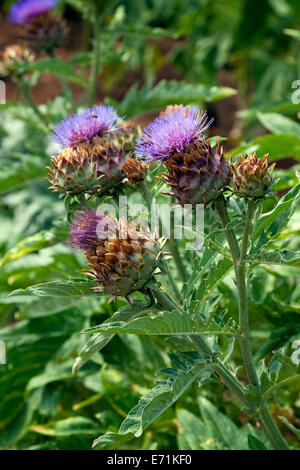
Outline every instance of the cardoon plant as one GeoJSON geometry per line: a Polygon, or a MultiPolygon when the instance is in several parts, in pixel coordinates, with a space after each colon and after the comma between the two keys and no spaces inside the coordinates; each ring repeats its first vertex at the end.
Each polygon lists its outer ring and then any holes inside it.
{"type": "MultiPolygon", "coordinates": [[[[277,389],[299,378],[299,365],[282,349],[274,352],[269,363],[254,360],[249,324],[249,299],[248,284],[254,269],[259,263],[292,265],[299,262],[299,253],[274,248],[274,241],[286,226],[300,198],[300,185],[290,191],[270,212],[262,213],[261,207],[265,199],[274,196],[273,165],[269,165],[267,156],[246,155],[228,163],[220,144],[213,147],[204,134],[210,125],[205,114],[194,106],[172,106],[146,127],[137,141],[136,152],[140,161],[133,159],[133,142],[130,150],[130,140],[121,143],[126,128],[114,109],[103,105],[66,119],[56,129],[53,136],[65,148],[53,159],[49,173],[52,189],[68,195],[85,194],[111,196],[113,188],[123,181],[137,184],[123,185],[131,195],[140,189],[149,212],[158,197],[171,202],[170,198],[160,195],[155,185],[157,181],[150,170],[145,181],[145,171],[153,163],[165,172],[159,178],[172,189],[167,195],[175,196],[180,205],[189,204],[189,210],[197,210],[199,204],[203,205],[210,222],[205,231],[203,252],[195,250],[192,257],[189,252],[182,253],[183,242],[178,243],[172,233],[164,254],[162,250],[163,243],[141,221],[134,223],[120,214],[116,217],[98,209],[84,198],[77,200],[76,211],[71,211],[69,243],[85,255],[84,273],[93,279],[88,285],[88,292],[110,298],[123,297],[128,303],[102,324],[85,329],[85,334],[94,334],[80,353],[74,365],[75,372],[98,350],[105,346],[116,333],[167,336],[177,350],[170,355],[174,365],[158,372],[168,378],[159,381],[153,390],[141,398],[137,406],[131,410],[121,426],[119,433],[140,436],[144,429],[179,398],[195,380],[202,387],[217,380],[228,388],[238,399],[258,429],[249,426],[251,443],[261,448],[288,449],[288,445],[269,411],[268,400],[277,389]],[[222,294],[222,282],[230,273],[232,269],[235,277],[237,315],[235,315],[233,297],[229,319],[223,309],[224,297],[214,295],[214,289],[219,287],[222,294]],[[237,345],[241,351],[242,363],[238,365],[232,356],[237,345]],[[168,247],[176,263],[176,271],[170,269],[168,247]],[[152,176],[151,191],[147,185],[152,176]]],[[[70,281],[76,292],[78,281],[70,281]]],[[[102,436],[94,444],[101,442],[102,436]]]]}

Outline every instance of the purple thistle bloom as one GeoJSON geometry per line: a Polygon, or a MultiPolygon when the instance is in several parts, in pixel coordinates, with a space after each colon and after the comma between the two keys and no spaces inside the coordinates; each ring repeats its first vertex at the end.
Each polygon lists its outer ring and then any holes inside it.
{"type": "Polygon", "coordinates": [[[116,111],[112,106],[108,106],[101,104],[99,106],[85,110],[82,114],[75,114],[64,119],[56,128],[52,135],[54,140],[66,147],[75,147],[79,144],[85,142],[90,142],[93,138],[102,136],[110,132],[118,131],[120,128],[121,119],[118,115],[116,111]]]}
{"type": "Polygon", "coordinates": [[[74,219],[70,226],[70,231],[69,242],[73,247],[91,255],[95,255],[96,253],[97,246],[101,240],[106,240],[110,236],[116,232],[116,220],[111,216],[103,214],[97,214],[95,211],[85,208],[84,213],[76,212],[74,219]]]}
{"type": "Polygon", "coordinates": [[[20,0],[11,6],[9,14],[9,21],[16,24],[20,25],[24,25],[31,21],[31,19],[35,16],[42,14],[55,7],[57,3],[57,0],[20,0]]]}
{"type": "Polygon", "coordinates": [[[141,138],[137,140],[136,153],[148,161],[153,161],[158,160],[163,161],[175,153],[183,151],[187,146],[204,138],[203,133],[213,121],[213,119],[207,122],[206,112],[201,112],[197,106],[172,106],[165,111],[162,115],[157,118],[144,128],[141,138]]]}
{"type": "Polygon", "coordinates": [[[70,226],[70,234],[69,241],[73,247],[78,249],[84,252],[89,252],[94,250],[92,248],[97,240],[97,235],[96,231],[97,225],[100,219],[97,215],[95,211],[92,211],[86,208],[84,213],[77,212],[73,221],[70,226]]]}

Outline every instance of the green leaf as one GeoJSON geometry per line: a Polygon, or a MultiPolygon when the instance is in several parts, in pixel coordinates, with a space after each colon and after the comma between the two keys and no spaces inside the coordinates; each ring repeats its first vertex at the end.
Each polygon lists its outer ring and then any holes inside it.
{"type": "Polygon", "coordinates": [[[69,231],[68,224],[64,221],[60,221],[50,230],[44,230],[36,234],[22,240],[14,247],[9,250],[4,256],[0,264],[0,267],[2,267],[8,263],[28,254],[54,245],[63,241],[67,238],[69,231]]]}
{"type": "Polygon", "coordinates": [[[201,319],[199,315],[195,318],[188,312],[172,311],[174,312],[165,312],[154,317],[144,317],[125,322],[120,321],[107,323],[94,327],[83,330],[83,333],[89,334],[98,332],[117,333],[124,333],[144,335],[190,335],[205,334],[209,335],[218,334],[234,335],[236,332],[235,322],[230,319],[225,323],[220,323],[213,317],[206,322],[201,319]]]}
{"type": "Polygon", "coordinates": [[[300,32],[299,30],[289,29],[284,29],[284,32],[285,34],[290,36],[300,41],[300,32]]]}
{"type": "Polygon", "coordinates": [[[175,361],[177,358],[177,368],[172,368],[164,369],[158,372],[159,375],[164,375],[167,377],[159,380],[154,388],[141,398],[137,406],[130,411],[127,417],[123,422],[120,428],[120,434],[132,433],[137,437],[141,436],[144,430],[149,426],[161,415],[176,402],[179,398],[195,381],[200,379],[208,374],[204,369],[202,360],[199,355],[186,353],[185,355],[174,356],[175,361]]]}
{"type": "Polygon", "coordinates": [[[293,188],[279,200],[277,204],[273,210],[260,216],[255,226],[251,237],[253,242],[256,242],[255,248],[250,251],[250,255],[261,250],[261,248],[268,245],[270,241],[280,234],[280,233],[287,225],[290,219],[294,213],[300,201],[300,184],[293,188]]]}
{"type": "Polygon", "coordinates": [[[267,264],[275,264],[293,266],[300,266],[300,252],[294,252],[285,250],[281,251],[277,250],[273,252],[266,252],[262,251],[255,254],[247,257],[246,261],[250,263],[267,264]]]}
{"type": "MultiPolygon", "coordinates": [[[[82,349],[79,354],[74,363],[73,369],[73,373],[75,373],[97,352],[104,348],[111,340],[114,337],[115,333],[102,332],[95,334],[89,339],[87,343],[82,349]]],[[[134,305],[124,307],[117,312],[110,318],[105,321],[101,326],[108,324],[115,321],[122,322],[125,324],[134,318],[138,316],[142,315],[146,312],[153,311],[150,309],[145,309],[145,303],[137,302],[132,304],[134,305]]]]}
{"type": "Polygon", "coordinates": [[[232,261],[226,258],[221,258],[213,265],[209,264],[209,269],[206,270],[205,273],[200,273],[202,278],[199,286],[197,289],[196,296],[199,300],[198,305],[198,309],[206,302],[208,298],[215,289],[231,271],[233,269],[233,265],[232,261]]]}
{"type": "Polygon", "coordinates": [[[32,413],[39,406],[40,398],[39,389],[29,392],[25,389],[32,378],[43,373],[46,366],[57,352],[73,334],[78,332],[82,327],[85,319],[79,310],[74,315],[74,310],[51,316],[18,322],[11,326],[6,327],[0,330],[0,339],[5,342],[7,351],[7,364],[1,365],[0,392],[2,399],[0,405],[0,425],[1,429],[0,447],[11,445],[24,434],[32,418],[32,413]]]}
{"type": "Polygon", "coordinates": [[[276,391],[281,387],[283,387],[290,383],[295,381],[300,383],[300,362],[298,365],[293,362],[292,359],[284,354],[284,350],[273,353],[274,355],[269,364],[268,369],[264,366],[264,362],[262,361],[260,374],[260,378],[262,395],[262,399],[265,400],[269,397],[268,396],[276,391]]]}
{"type": "Polygon", "coordinates": [[[250,142],[235,148],[228,153],[227,156],[231,155],[236,156],[240,154],[244,155],[246,153],[248,154],[256,152],[260,156],[267,154],[269,154],[269,161],[275,161],[281,159],[285,157],[293,157],[298,160],[300,160],[300,136],[296,137],[291,135],[281,134],[270,134],[262,136],[256,138],[250,142]]]}
{"type": "Polygon", "coordinates": [[[85,279],[69,279],[67,280],[53,281],[34,285],[24,289],[19,289],[12,292],[11,295],[32,295],[40,297],[57,297],[74,296],[78,297],[95,295],[93,296],[100,296],[99,292],[96,292],[92,289],[95,287],[95,283],[93,281],[85,279]]]}
{"type": "Polygon", "coordinates": [[[22,64],[18,66],[18,71],[23,74],[23,73],[33,71],[41,73],[52,74],[77,84],[84,88],[88,88],[89,84],[86,80],[74,71],[73,64],[66,62],[56,57],[54,58],[48,58],[39,60],[33,63],[22,64]]]}
{"type": "Polygon", "coordinates": [[[221,445],[221,449],[234,449],[232,450],[248,449],[248,444],[247,433],[236,426],[227,416],[222,413],[209,401],[205,398],[201,397],[199,400],[201,414],[206,424],[211,432],[212,437],[221,445]]]}
{"type": "Polygon", "coordinates": [[[177,438],[178,440],[180,450],[216,450],[216,444],[211,432],[210,428],[203,423],[200,419],[190,412],[184,409],[179,409],[177,412],[177,417],[179,421],[180,426],[180,430],[177,438]]]}
{"type": "Polygon", "coordinates": [[[267,129],[272,133],[281,135],[282,134],[294,136],[300,139],[300,125],[293,120],[285,116],[278,113],[264,113],[258,112],[257,115],[259,122],[267,129]]]}
{"type": "Polygon", "coordinates": [[[124,115],[128,118],[135,117],[153,111],[165,108],[167,105],[178,104],[187,104],[203,102],[209,102],[229,97],[237,92],[229,87],[219,87],[215,86],[211,87],[200,84],[192,84],[182,81],[170,81],[162,80],[152,88],[150,84],[146,84],[140,90],[136,84],[128,91],[121,103],[117,103],[110,99],[108,100],[118,109],[119,115],[124,115]]]}
{"type": "Polygon", "coordinates": [[[266,446],[258,439],[254,436],[250,434],[248,436],[248,445],[250,450],[267,450],[266,446]]]}
{"type": "Polygon", "coordinates": [[[97,438],[93,443],[92,447],[101,449],[104,448],[111,450],[118,448],[121,445],[133,439],[134,439],[134,435],[130,433],[123,435],[116,433],[111,432],[107,432],[107,433],[97,438]]]}
{"type": "Polygon", "coordinates": [[[298,437],[300,437],[300,429],[296,428],[290,423],[289,422],[285,417],[281,416],[279,416],[279,418],[293,433],[298,437]]]}
{"type": "Polygon", "coordinates": [[[52,437],[73,435],[77,434],[82,435],[94,435],[100,431],[100,426],[93,421],[83,416],[75,416],[50,423],[46,424],[38,424],[31,426],[31,430],[42,435],[52,437]]]}
{"type": "Polygon", "coordinates": [[[121,26],[118,24],[114,25],[109,27],[110,28],[103,29],[102,34],[106,34],[110,35],[117,32],[118,37],[123,36],[127,37],[128,36],[137,36],[140,38],[145,38],[145,39],[149,38],[153,39],[154,38],[161,38],[170,37],[177,40],[180,36],[178,32],[169,30],[169,29],[157,27],[151,27],[147,25],[143,24],[138,24],[125,26],[121,26]]]}
{"type": "Polygon", "coordinates": [[[237,115],[240,119],[257,120],[257,112],[268,113],[274,113],[285,114],[289,115],[294,116],[299,112],[300,108],[300,104],[295,104],[289,99],[285,99],[277,103],[273,103],[275,102],[259,105],[261,106],[255,106],[251,108],[243,110],[238,112],[237,115]]]}
{"type": "Polygon", "coordinates": [[[13,154],[9,163],[5,160],[1,165],[0,178],[0,194],[6,193],[9,191],[14,190],[35,180],[39,180],[46,176],[46,168],[45,170],[46,160],[43,158],[35,155],[19,154],[13,154]]]}

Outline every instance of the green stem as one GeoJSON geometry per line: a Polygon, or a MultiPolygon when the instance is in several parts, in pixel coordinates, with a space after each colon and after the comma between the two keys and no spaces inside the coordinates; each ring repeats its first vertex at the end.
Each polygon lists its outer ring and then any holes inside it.
{"type": "MultiPolygon", "coordinates": [[[[233,231],[230,227],[229,229],[230,220],[225,203],[224,198],[215,203],[215,206],[224,227],[226,236],[233,260],[234,264],[238,294],[239,318],[240,331],[239,332],[239,339],[244,365],[250,382],[259,389],[259,384],[253,359],[252,355],[249,329],[248,306],[245,267],[244,258],[242,260],[237,240],[233,231]]],[[[244,236],[244,245],[247,246],[248,240],[248,235],[244,236]]],[[[247,229],[247,234],[249,233],[250,225],[247,229]]],[[[251,225],[251,219],[248,224],[251,225]]]]}
{"type": "Polygon", "coordinates": [[[172,236],[171,237],[168,241],[168,248],[169,248],[177,268],[179,276],[182,282],[187,282],[187,278],[185,266],[184,265],[177,245],[176,242],[172,236]]]}
{"type": "Polygon", "coordinates": [[[94,16],[93,29],[93,39],[92,66],[90,80],[89,105],[91,107],[94,105],[97,93],[97,86],[99,66],[100,48],[100,39],[101,25],[100,16],[98,8],[101,8],[98,4],[97,0],[93,0],[93,12],[94,16]]]}
{"type": "MultiPolygon", "coordinates": [[[[225,232],[234,263],[238,293],[239,313],[239,339],[243,360],[249,379],[250,383],[256,387],[260,396],[260,387],[252,355],[249,327],[248,304],[245,265],[245,259],[247,255],[248,242],[251,224],[255,209],[255,201],[249,201],[247,220],[245,224],[241,250],[240,252],[234,232],[229,227],[230,219],[223,199],[217,202],[215,205],[225,230],[225,232]]],[[[284,450],[289,448],[287,443],[281,434],[273,419],[269,412],[265,401],[260,397],[261,402],[259,410],[259,419],[263,429],[274,448],[284,450]]]]}
{"type": "Polygon", "coordinates": [[[50,131],[49,125],[47,120],[45,116],[43,115],[34,101],[31,95],[31,88],[29,84],[28,84],[24,81],[20,79],[19,81],[20,89],[21,92],[24,98],[29,106],[33,111],[42,123],[44,124],[47,131],[50,131]]]}
{"type": "MultiPolygon", "coordinates": [[[[145,179],[140,185],[141,192],[142,194],[148,210],[148,212],[151,216],[152,204],[152,195],[150,191],[147,183],[145,179]]],[[[170,271],[167,262],[165,262],[165,267],[170,284],[176,296],[177,300],[181,300],[181,295],[179,289],[177,288],[177,284],[176,284],[170,271]]]]}
{"type": "Polygon", "coordinates": [[[249,201],[248,208],[247,219],[245,223],[242,245],[240,259],[242,261],[244,261],[247,255],[248,242],[251,225],[255,210],[255,201],[256,200],[252,199],[249,201]]]}
{"type": "Polygon", "coordinates": [[[284,438],[281,434],[269,411],[267,407],[266,402],[263,402],[261,406],[259,411],[260,419],[261,424],[273,446],[277,450],[289,450],[289,446],[284,438]]]}
{"type": "Polygon", "coordinates": [[[223,197],[222,198],[215,202],[215,207],[225,230],[225,233],[230,250],[234,261],[238,259],[240,256],[240,251],[238,243],[234,232],[230,227],[230,220],[225,203],[225,201],[223,197]]]}
{"type": "Polygon", "coordinates": [[[166,261],[165,260],[164,264],[168,279],[170,286],[172,289],[175,295],[177,300],[180,302],[182,302],[182,296],[173,277],[168,265],[166,261]]]}
{"type": "Polygon", "coordinates": [[[157,300],[160,305],[168,311],[179,310],[179,308],[175,301],[173,300],[167,295],[162,292],[158,289],[154,287],[151,287],[151,291],[154,296],[157,300]]]}
{"type": "MultiPolygon", "coordinates": [[[[179,250],[177,245],[173,237],[173,230],[170,237],[168,241],[168,247],[172,255],[178,271],[179,276],[182,282],[186,282],[187,280],[186,270],[181,258],[179,250]]],[[[141,191],[149,213],[151,216],[152,210],[152,196],[146,181],[143,181],[140,186],[141,191]]],[[[173,226],[173,220],[172,223],[173,226]]]]}
{"type": "MultiPolygon", "coordinates": [[[[212,364],[212,366],[215,372],[220,378],[223,383],[249,408],[252,408],[253,406],[248,399],[243,388],[243,387],[236,377],[229,371],[219,358],[216,358],[212,364]]],[[[199,335],[191,335],[190,338],[193,343],[198,350],[206,355],[213,356],[212,352],[204,339],[199,335]]]]}
{"type": "Polygon", "coordinates": [[[147,207],[149,214],[151,215],[152,197],[151,193],[149,190],[149,188],[147,182],[144,180],[140,185],[141,192],[147,207]]]}

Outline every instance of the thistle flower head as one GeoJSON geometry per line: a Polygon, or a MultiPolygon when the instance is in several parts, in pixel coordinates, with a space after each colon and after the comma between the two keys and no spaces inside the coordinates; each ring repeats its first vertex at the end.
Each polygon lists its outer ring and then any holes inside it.
{"type": "Polygon", "coordinates": [[[89,263],[90,269],[84,273],[90,275],[98,285],[95,290],[115,296],[126,296],[136,290],[142,290],[155,273],[156,269],[160,267],[162,255],[162,247],[152,236],[146,227],[142,226],[138,227],[124,219],[117,220],[112,216],[102,214],[98,215],[93,211],[87,210],[83,213],[76,214],[70,230],[70,240],[73,246],[83,251],[89,263]]]}
{"type": "Polygon", "coordinates": [[[54,139],[64,147],[70,147],[74,148],[78,145],[85,142],[91,142],[94,138],[103,136],[109,133],[119,130],[122,119],[118,116],[116,110],[111,106],[101,105],[86,110],[81,114],[77,114],[68,117],[59,124],[52,135],[54,139]]]}
{"type": "Polygon", "coordinates": [[[243,160],[240,154],[238,161],[234,164],[231,160],[231,181],[233,186],[233,190],[238,196],[246,198],[262,198],[267,194],[271,192],[276,181],[272,174],[274,169],[275,163],[269,166],[268,161],[268,153],[261,158],[257,157],[256,153],[248,155],[246,154],[243,160]]]}
{"type": "Polygon", "coordinates": [[[138,183],[142,182],[145,178],[148,166],[147,164],[139,161],[130,156],[131,157],[127,158],[122,167],[122,170],[124,174],[130,183],[138,183]]]}
{"type": "Polygon", "coordinates": [[[35,54],[27,47],[23,45],[19,44],[15,44],[6,47],[0,56],[0,76],[8,76],[12,74],[17,71],[16,66],[23,64],[30,63],[34,62],[35,58],[35,54]]]}
{"type": "Polygon", "coordinates": [[[184,151],[178,152],[166,160],[165,163],[169,173],[163,173],[160,179],[173,189],[171,193],[164,193],[175,197],[181,205],[188,204],[207,204],[217,199],[227,183],[229,171],[229,166],[224,156],[224,152],[219,142],[216,148],[211,147],[209,140],[203,140],[190,144],[184,151]]]}
{"type": "Polygon", "coordinates": [[[76,194],[85,193],[92,196],[114,192],[122,182],[124,178],[122,167],[126,159],[126,153],[123,147],[116,148],[112,142],[99,139],[95,139],[92,143],[87,142],[80,144],[77,148],[67,147],[59,153],[58,157],[51,157],[52,166],[46,168],[49,170],[48,179],[51,184],[50,189],[63,194],[76,194]]]}
{"type": "Polygon", "coordinates": [[[167,108],[165,112],[144,128],[141,138],[137,140],[136,154],[148,161],[165,161],[175,153],[182,152],[190,145],[204,138],[203,133],[208,127],[212,121],[207,122],[206,112],[201,112],[197,106],[171,106],[167,108]]]}
{"type": "Polygon", "coordinates": [[[40,15],[34,16],[29,23],[25,25],[20,36],[23,41],[24,41],[39,54],[45,52],[51,55],[55,49],[64,45],[67,39],[69,32],[69,28],[64,18],[52,15],[49,11],[40,15]]]}
{"type": "Polygon", "coordinates": [[[74,219],[70,226],[70,230],[69,243],[75,248],[87,254],[94,255],[96,252],[99,230],[103,233],[108,232],[110,230],[115,230],[116,222],[112,216],[104,215],[103,213],[97,214],[95,210],[94,212],[86,207],[84,213],[80,212],[75,213],[74,219]]]}
{"type": "Polygon", "coordinates": [[[57,0],[20,0],[13,4],[10,10],[9,15],[9,21],[16,24],[20,25],[24,25],[31,21],[35,16],[40,15],[51,9],[55,7],[57,3],[57,0]]]}

